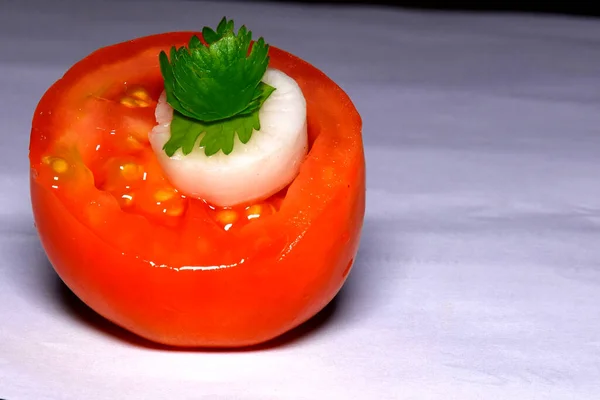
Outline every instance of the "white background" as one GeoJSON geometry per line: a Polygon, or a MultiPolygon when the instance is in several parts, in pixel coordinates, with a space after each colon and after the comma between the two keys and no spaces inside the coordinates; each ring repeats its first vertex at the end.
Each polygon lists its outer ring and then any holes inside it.
{"type": "Polygon", "coordinates": [[[356,8],[187,2],[34,2],[28,1],[0,1],[0,397],[10,400],[189,399],[581,399],[600,399],[600,21],[564,17],[410,12],[384,8],[356,8]],[[139,346],[132,337],[95,316],[69,294],[48,265],[33,228],[29,201],[27,150],[31,117],[41,95],[70,65],[99,47],[143,35],[176,30],[198,30],[205,25],[213,25],[224,15],[245,24],[275,46],[286,49],[321,68],[350,94],[363,117],[368,171],[367,213],[359,256],[345,288],[325,313],[272,348],[249,352],[172,352],[139,346]]]}

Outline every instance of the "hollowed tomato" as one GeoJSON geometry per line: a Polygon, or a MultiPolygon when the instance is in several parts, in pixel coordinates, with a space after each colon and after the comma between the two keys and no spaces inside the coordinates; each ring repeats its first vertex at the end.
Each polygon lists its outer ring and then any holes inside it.
{"type": "Polygon", "coordinates": [[[102,48],[77,63],[45,93],[34,114],[30,142],[30,178],[33,213],[40,240],[57,274],[81,300],[107,319],[144,338],[166,345],[204,347],[239,347],[261,343],[278,336],[306,321],[327,305],[342,287],[357,252],[365,210],[365,169],[360,116],[347,95],[318,69],[285,51],[270,47],[270,67],[280,69],[298,82],[306,98],[310,150],[296,179],[283,191],[261,203],[223,210],[180,194],[164,176],[148,144],[147,134],[155,123],[154,107],[163,87],[158,61],[159,51],[186,44],[195,32],[178,32],[150,36],[102,48]]]}

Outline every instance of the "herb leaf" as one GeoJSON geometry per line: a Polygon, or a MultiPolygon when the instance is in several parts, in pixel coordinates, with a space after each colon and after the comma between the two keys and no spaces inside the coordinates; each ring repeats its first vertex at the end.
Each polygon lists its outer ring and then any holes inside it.
{"type": "Polygon", "coordinates": [[[173,119],[171,123],[171,134],[170,138],[163,147],[164,151],[171,158],[180,147],[184,155],[190,154],[200,135],[203,135],[198,146],[204,147],[205,154],[208,156],[214,155],[220,151],[227,155],[231,153],[234,147],[235,135],[237,134],[241,143],[246,143],[250,140],[253,130],[259,130],[260,126],[258,110],[251,113],[238,116],[225,120],[207,123],[189,118],[175,111],[173,115],[173,119]]]}
{"type": "Polygon", "coordinates": [[[236,116],[250,114],[259,109],[268,96],[275,89],[261,81],[269,65],[268,46],[262,37],[252,44],[252,33],[243,26],[234,34],[234,22],[223,18],[217,27],[216,32],[206,26],[202,31],[203,37],[208,46],[204,46],[196,36],[191,38],[188,47],[171,48],[169,58],[165,52],[159,54],[160,67],[165,83],[165,90],[167,94],[167,102],[176,110],[185,116],[203,122],[211,122],[223,120],[236,116]]]}
{"type": "Polygon", "coordinates": [[[210,27],[204,27],[202,31],[203,38],[209,45],[220,39],[224,36],[227,31],[233,31],[234,27],[234,21],[232,20],[228,21],[224,16],[217,27],[217,32],[213,31],[210,27]]]}
{"type": "Polygon", "coordinates": [[[231,153],[236,133],[242,143],[247,143],[255,129],[260,127],[258,112],[261,106],[275,89],[269,85],[261,81],[269,64],[269,47],[262,37],[252,43],[252,34],[244,25],[235,34],[233,21],[222,18],[215,31],[208,27],[203,28],[202,35],[206,45],[195,35],[191,38],[187,47],[171,48],[168,56],[164,51],[159,54],[159,62],[164,81],[167,101],[174,110],[174,116],[171,126],[171,138],[163,148],[170,157],[181,147],[184,154],[189,154],[201,133],[205,133],[199,145],[205,149],[205,155],[212,155],[220,150],[227,154],[231,153]]]}

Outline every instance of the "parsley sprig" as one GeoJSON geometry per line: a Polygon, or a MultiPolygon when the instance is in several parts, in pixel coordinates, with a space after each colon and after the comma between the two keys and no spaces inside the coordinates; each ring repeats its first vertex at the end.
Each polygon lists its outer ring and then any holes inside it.
{"type": "Polygon", "coordinates": [[[207,27],[203,28],[202,35],[206,45],[196,36],[192,37],[187,47],[171,47],[169,58],[164,51],[159,54],[160,69],[164,79],[167,101],[174,110],[173,120],[171,124],[171,136],[162,149],[171,157],[179,148],[185,156],[192,151],[200,135],[204,134],[199,144],[208,157],[220,151],[227,155],[232,152],[236,134],[242,143],[247,143],[255,130],[260,130],[259,111],[261,106],[275,89],[261,81],[269,64],[268,46],[262,37],[252,44],[252,34],[244,25],[235,34],[233,21],[222,18],[215,31],[207,27]]]}

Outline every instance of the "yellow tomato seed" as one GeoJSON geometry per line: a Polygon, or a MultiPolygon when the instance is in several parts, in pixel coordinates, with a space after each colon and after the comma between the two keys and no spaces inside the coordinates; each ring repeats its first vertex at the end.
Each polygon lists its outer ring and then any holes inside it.
{"type": "Polygon", "coordinates": [[[150,101],[150,97],[148,93],[145,89],[141,88],[137,88],[130,93],[131,96],[137,99],[145,101],[150,101]]]}
{"type": "Polygon", "coordinates": [[[174,197],[175,193],[173,191],[167,190],[159,190],[154,193],[154,197],[156,201],[163,202],[168,200],[174,197]]]}
{"type": "Polygon", "coordinates": [[[136,105],[135,100],[129,97],[125,97],[120,100],[120,102],[121,104],[127,107],[132,108],[136,107],[136,105]]]}
{"type": "Polygon", "coordinates": [[[146,101],[137,99],[133,101],[135,105],[139,106],[137,107],[145,108],[150,106],[150,103],[146,101]]]}
{"type": "Polygon", "coordinates": [[[129,135],[126,140],[129,145],[130,146],[134,149],[140,149],[142,148],[142,144],[135,138],[133,136],[129,135]]]}
{"type": "Polygon", "coordinates": [[[263,207],[260,205],[252,205],[246,209],[246,215],[248,219],[254,219],[260,217],[263,211],[263,207]]]}
{"type": "Polygon", "coordinates": [[[54,158],[51,162],[52,169],[57,173],[63,173],[67,171],[68,169],[68,164],[64,159],[58,158],[54,158]]]}
{"type": "Polygon", "coordinates": [[[184,209],[183,207],[179,206],[180,207],[175,207],[168,209],[167,208],[166,214],[170,216],[179,216],[183,213],[184,209]]]}
{"type": "Polygon", "coordinates": [[[226,225],[233,224],[238,218],[238,213],[232,210],[224,210],[217,213],[217,219],[221,224],[226,225]]]}
{"type": "Polygon", "coordinates": [[[133,180],[138,179],[141,175],[142,171],[142,167],[136,164],[132,163],[128,163],[121,166],[120,167],[121,173],[124,178],[129,180],[133,180]]]}

